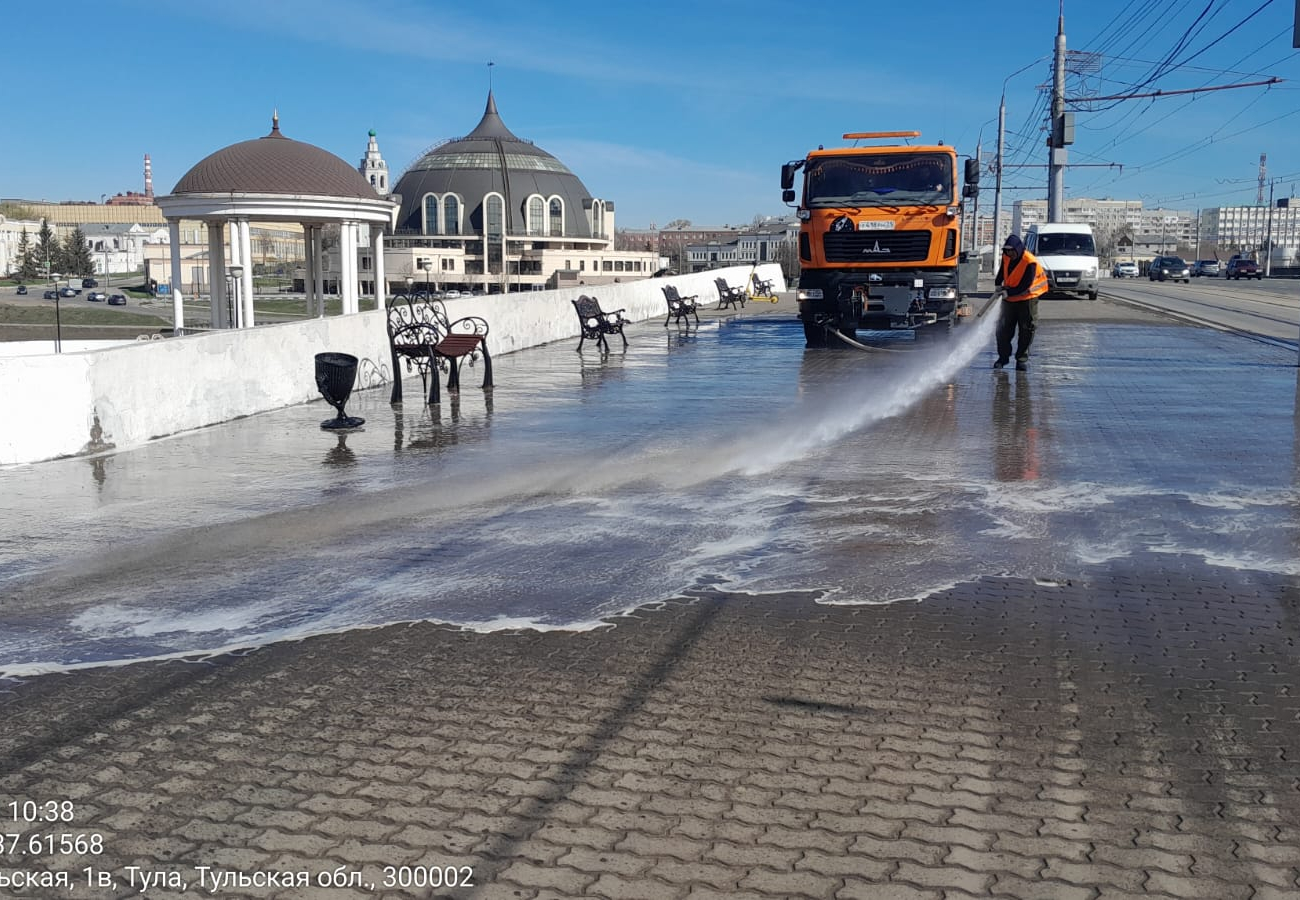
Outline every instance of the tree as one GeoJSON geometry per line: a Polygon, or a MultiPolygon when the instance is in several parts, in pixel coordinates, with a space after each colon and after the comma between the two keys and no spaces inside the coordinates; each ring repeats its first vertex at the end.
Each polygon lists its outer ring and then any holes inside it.
{"type": "Polygon", "coordinates": [[[664,226],[664,230],[673,230],[690,227],[692,221],[682,218],[673,220],[664,226]]]}
{"type": "Polygon", "coordinates": [[[36,279],[39,273],[38,263],[31,240],[26,228],[22,228],[17,249],[18,273],[22,280],[29,281],[36,279]]]}
{"type": "Polygon", "coordinates": [[[1102,226],[1097,228],[1095,232],[1095,239],[1097,255],[1104,261],[1109,261],[1121,255],[1117,252],[1121,238],[1127,238],[1131,246],[1132,238],[1132,230],[1129,225],[1125,224],[1117,227],[1110,227],[1102,226]]]}
{"type": "Polygon", "coordinates": [[[795,244],[789,241],[782,241],[774,247],[774,261],[780,265],[786,284],[796,284],[800,270],[800,266],[795,244]]]}
{"type": "Polygon", "coordinates": [[[88,243],[84,233],[78,224],[63,244],[62,262],[63,270],[66,274],[80,276],[88,276],[94,274],[94,265],[88,243]]]}
{"type": "Polygon", "coordinates": [[[42,267],[44,275],[48,277],[53,272],[58,271],[62,249],[59,241],[49,223],[48,219],[44,219],[40,228],[35,249],[35,256],[37,265],[42,267]]]}

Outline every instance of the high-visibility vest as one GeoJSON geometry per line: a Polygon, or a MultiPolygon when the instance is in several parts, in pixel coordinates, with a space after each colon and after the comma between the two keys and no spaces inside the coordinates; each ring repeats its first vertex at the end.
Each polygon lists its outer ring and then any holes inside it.
{"type": "Polygon", "coordinates": [[[1003,286],[1008,287],[1019,283],[1023,277],[1027,267],[1031,264],[1036,265],[1036,273],[1029,289],[1025,294],[1009,295],[1005,298],[1008,302],[1017,302],[1036,298],[1046,294],[1049,288],[1047,278],[1043,267],[1036,257],[1028,251],[1022,251],[1020,258],[1015,266],[1009,268],[1007,254],[1003,255],[1002,263],[1003,273],[1003,286]]]}

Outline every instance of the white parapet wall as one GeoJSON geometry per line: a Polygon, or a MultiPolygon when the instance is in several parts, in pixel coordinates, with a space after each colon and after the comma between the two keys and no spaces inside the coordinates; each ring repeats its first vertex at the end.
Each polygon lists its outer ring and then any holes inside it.
{"type": "MultiPolygon", "coordinates": [[[[6,385],[0,436],[0,465],[20,464],[136,446],[149,440],[319,398],[312,365],[316,352],[347,352],[361,359],[355,391],[390,385],[392,374],[384,311],[371,312],[323,318],[56,354],[50,351],[0,354],[0,384],[6,385]]],[[[725,277],[733,286],[748,280],[752,268],[745,266],[674,277],[528,293],[468,297],[446,302],[451,319],[479,315],[490,323],[489,350],[495,356],[578,336],[578,322],[571,301],[583,293],[597,297],[605,310],[622,309],[629,320],[642,321],[667,315],[662,286],[673,283],[683,295],[698,295],[702,304],[718,301],[714,278],[725,277]]],[[[758,277],[771,280],[779,291],[786,287],[778,264],[758,266],[758,277]]]]}

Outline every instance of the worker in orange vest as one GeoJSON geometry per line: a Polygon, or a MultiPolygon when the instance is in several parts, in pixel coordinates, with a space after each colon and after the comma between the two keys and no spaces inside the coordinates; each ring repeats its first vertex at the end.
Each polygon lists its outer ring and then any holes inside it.
{"type": "Polygon", "coordinates": [[[1013,336],[1018,335],[1015,355],[1017,371],[1027,371],[1028,352],[1036,330],[1038,298],[1048,292],[1048,281],[1042,265],[1034,255],[1026,250],[1020,238],[1013,233],[1005,240],[1000,266],[994,283],[1003,295],[996,335],[998,355],[993,368],[1002,368],[1010,361],[1013,336]]]}

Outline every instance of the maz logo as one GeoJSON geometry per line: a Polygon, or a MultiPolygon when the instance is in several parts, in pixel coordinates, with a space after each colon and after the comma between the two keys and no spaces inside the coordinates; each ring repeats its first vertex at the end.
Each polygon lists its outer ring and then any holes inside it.
{"type": "Polygon", "coordinates": [[[877,239],[872,248],[864,248],[862,251],[863,254],[888,254],[892,252],[889,248],[882,248],[877,239]]]}

